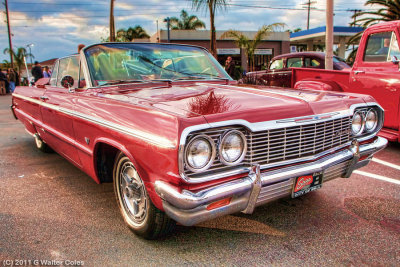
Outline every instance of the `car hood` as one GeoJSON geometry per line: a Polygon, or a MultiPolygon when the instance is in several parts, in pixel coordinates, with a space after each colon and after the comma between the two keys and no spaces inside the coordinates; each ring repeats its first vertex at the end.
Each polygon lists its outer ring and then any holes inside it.
{"type": "Polygon", "coordinates": [[[97,96],[99,96],[138,105],[144,105],[171,113],[179,117],[191,118],[202,116],[209,122],[214,122],[224,120],[242,119],[251,122],[255,122],[305,116],[319,114],[348,109],[351,104],[363,102],[363,100],[357,96],[331,92],[296,90],[265,87],[259,88],[254,88],[239,86],[204,83],[177,84],[167,87],[145,88],[120,91],[116,90],[104,91],[97,96]]]}

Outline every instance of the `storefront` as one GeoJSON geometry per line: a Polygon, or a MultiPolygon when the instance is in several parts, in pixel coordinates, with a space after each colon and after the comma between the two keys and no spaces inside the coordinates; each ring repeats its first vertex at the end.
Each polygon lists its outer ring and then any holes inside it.
{"type": "MultiPolygon", "coordinates": [[[[273,32],[260,42],[254,56],[255,65],[255,69],[259,70],[267,68],[272,57],[282,54],[290,52],[289,32],[273,32]]],[[[225,31],[217,31],[217,59],[223,66],[228,57],[231,56],[240,71],[248,71],[248,64],[249,60],[246,56],[245,50],[238,48],[232,38],[221,39],[221,36],[225,31]]],[[[170,33],[170,43],[178,43],[202,46],[208,49],[210,48],[210,32],[207,30],[172,30],[170,33]]],[[[150,40],[152,42],[156,42],[160,39],[160,42],[168,42],[167,31],[165,30],[161,30],[153,35],[150,40]]],[[[256,31],[244,31],[243,34],[250,39],[252,39],[256,33],[256,31]]]]}

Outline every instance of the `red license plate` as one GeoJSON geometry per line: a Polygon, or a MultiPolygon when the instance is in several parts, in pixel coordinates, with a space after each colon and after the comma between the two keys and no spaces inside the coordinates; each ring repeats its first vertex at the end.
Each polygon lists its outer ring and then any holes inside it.
{"type": "Polygon", "coordinates": [[[303,195],[310,192],[321,188],[322,186],[322,179],[323,175],[322,172],[318,172],[313,174],[301,176],[296,178],[294,186],[292,192],[292,198],[295,198],[303,195]]]}

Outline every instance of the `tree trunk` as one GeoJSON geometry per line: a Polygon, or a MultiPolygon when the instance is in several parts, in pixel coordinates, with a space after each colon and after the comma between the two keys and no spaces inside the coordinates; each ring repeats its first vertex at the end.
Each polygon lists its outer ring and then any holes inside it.
{"type": "Polygon", "coordinates": [[[216,32],[214,22],[214,12],[212,4],[212,1],[209,1],[210,22],[211,33],[210,46],[210,51],[212,55],[216,58],[217,58],[216,38],[216,32]]]}

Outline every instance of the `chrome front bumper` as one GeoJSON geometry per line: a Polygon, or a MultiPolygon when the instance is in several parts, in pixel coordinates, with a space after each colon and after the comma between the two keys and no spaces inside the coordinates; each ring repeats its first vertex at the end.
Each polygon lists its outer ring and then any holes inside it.
{"type": "Polygon", "coordinates": [[[368,164],[373,154],[385,148],[387,144],[387,140],[378,136],[375,141],[369,144],[359,145],[357,141],[353,141],[352,145],[347,149],[342,150],[330,155],[309,163],[274,170],[261,173],[258,165],[252,166],[248,176],[218,185],[195,193],[187,190],[179,191],[174,187],[167,183],[162,181],[156,181],[155,185],[155,189],[157,193],[162,199],[164,210],[168,216],[183,225],[189,226],[221,216],[238,212],[242,212],[251,214],[255,207],[283,197],[290,196],[296,177],[307,175],[318,172],[324,172],[323,182],[332,179],[340,177],[347,178],[352,174],[353,170],[360,168],[368,164]],[[231,197],[231,201],[228,205],[210,210],[206,209],[208,205],[214,202],[231,197]],[[360,161],[360,157],[363,157],[368,156],[360,161]]]}

